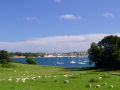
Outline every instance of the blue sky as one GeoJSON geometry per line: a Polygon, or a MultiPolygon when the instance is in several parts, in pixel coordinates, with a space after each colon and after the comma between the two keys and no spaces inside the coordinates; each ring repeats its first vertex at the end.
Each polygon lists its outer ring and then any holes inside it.
{"type": "Polygon", "coordinates": [[[89,48],[89,44],[93,41],[98,41],[104,37],[105,36],[111,34],[119,35],[120,29],[120,0],[18,0],[1,0],[0,3],[0,33],[1,31],[0,38],[0,49],[4,49],[10,51],[39,52],[39,51],[48,52],[61,52],[86,50],[89,48]],[[93,37],[97,36],[95,37],[98,39],[91,38],[91,41],[87,38],[92,36],[93,37]],[[61,44],[61,40],[65,40],[65,45],[61,44]],[[84,36],[84,39],[80,39],[83,38],[84,36]],[[69,40],[67,39],[72,38],[69,40]]]}

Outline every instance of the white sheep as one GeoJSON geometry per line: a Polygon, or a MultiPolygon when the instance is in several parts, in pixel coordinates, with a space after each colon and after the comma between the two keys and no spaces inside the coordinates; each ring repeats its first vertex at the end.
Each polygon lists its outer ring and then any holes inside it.
{"type": "Polygon", "coordinates": [[[24,84],[26,79],[26,78],[23,78],[21,79],[24,84]]]}
{"type": "Polygon", "coordinates": [[[99,80],[102,80],[102,77],[99,77],[99,80]]]}
{"type": "Polygon", "coordinates": [[[52,76],[55,77],[56,79],[56,76],[52,76]]]}
{"type": "Polygon", "coordinates": [[[96,85],[96,88],[100,88],[100,85],[96,85]]]}
{"type": "Polygon", "coordinates": [[[38,76],[39,79],[41,76],[38,76]]]}
{"type": "Polygon", "coordinates": [[[62,75],[65,77],[70,77],[66,74],[62,75]]]}
{"type": "Polygon", "coordinates": [[[9,78],[8,81],[12,81],[12,78],[9,78]]]}
{"type": "Polygon", "coordinates": [[[110,84],[110,88],[113,88],[115,86],[111,85],[110,84]]]}
{"type": "Polygon", "coordinates": [[[64,83],[68,83],[70,81],[66,80],[65,79],[64,83]]]}
{"type": "Polygon", "coordinates": [[[16,78],[16,82],[20,82],[18,81],[22,78],[16,78]]]}
{"type": "Polygon", "coordinates": [[[107,83],[104,83],[104,85],[107,85],[107,83]]]}
{"type": "Polygon", "coordinates": [[[85,87],[91,87],[91,84],[89,84],[85,87]]]}

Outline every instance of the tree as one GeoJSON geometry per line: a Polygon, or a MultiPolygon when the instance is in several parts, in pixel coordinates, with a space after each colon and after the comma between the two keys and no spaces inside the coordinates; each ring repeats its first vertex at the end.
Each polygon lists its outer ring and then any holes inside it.
{"type": "Polygon", "coordinates": [[[33,55],[31,53],[27,53],[25,57],[26,59],[31,58],[33,58],[33,55]]]}
{"type": "Polygon", "coordinates": [[[38,62],[34,61],[33,56],[30,52],[29,54],[26,54],[25,59],[26,57],[26,62],[29,64],[38,64],[36,63],[38,62]]]}
{"type": "Polygon", "coordinates": [[[111,35],[109,36],[104,37],[101,41],[100,41],[96,44],[97,43],[92,43],[90,49],[88,50],[90,62],[95,62],[95,67],[98,68],[120,68],[120,37],[111,35]]]}
{"type": "Polygon", "coordinates": [[[3,50],[1,50],[0,53],[0,62],[3,64],[8,64],[6,63],[10,62],[10,57],[7,51],[3,50]]]}

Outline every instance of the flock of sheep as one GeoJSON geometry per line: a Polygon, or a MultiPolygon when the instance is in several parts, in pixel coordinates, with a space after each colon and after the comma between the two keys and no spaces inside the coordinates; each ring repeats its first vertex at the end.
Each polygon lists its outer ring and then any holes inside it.
{"type": "MultiPolygon", "coordinates": [[[[100,88],[102,86],[100,85],[96,85],[95,88],[100,88]]],[[[89,88],[93,86],[90,84],[89,84],[85,87],[89,87],[89,88]]],[[[108,87],[112,88],[115,86],[111,85],[108,87]]],[[[97,78],[100,80],[102,80],[102,77],[97,78]]],[[[106,83],[102,84],[105,86],[108,84],[106,83]]]]}
{"type": "MultiPolygon", "coordinates": [[[[31,80],[36,80],[37,78],[40,78],[43,77],[43,78],[52,77],[56,78],[57,76],[54,75],[54,76],[50,76],[49,75],[47,76],[47,75],[40,76],[39,74],[38,76],[30,75],[29,76],[26,76],[26,74],[23,74],[23,76],[21,76],[21,78],[16,78],[15,82],[22,82],[22,83],[25,83],[27,79],[28,80],[28,79],[31,79],[31,80]],[[26,77],[25,76],[26,76],[26,77]]],[[[72,76],[72,74],[64,74],[64,75],[62,75],[63,77],[71,77],[72,76]]],[[[91,87],[93,86],[91,84],[86,85],[86,87],[90,88],[91,87]]],[[[10,82],[14,80],[11,77],[10,78],[8,78],[8,80],[10,82]]],[[[64,80],[64,82],[66,84],[70,82],[68,80],[64,80]]],[[[95,88],[100,88],[101,87],[101,85],[96,85],[95,88]]],[[[109,88],[114,88],[114,86],[112,85],[109,86],[109,88]]],[[[102,80],[103,78],[101,77],[98,78],[98,80],[102,80]]],[[[102,85],[107,86],[107,83],[105,83],[102,85]]],[[[57,82],[57,80],[55,80],[54,82],[57,82]]],[[[16,70],[13,71],[16,72],[16,70]]],[[[28,72],[27,73],[28,73],[28,72]]],[[[0,80],[1,81],[1,80],[0,80]]]]}
{"type": "MultiPolygon", "coordinates": [[[[15,80],[11,77],[8,78],[8,81],[11,82],[12,81],[25,83],[27,79],[28,80],[34,80],[38,79],[42,77],[43,78],[48,78],[52,77],[56,78],[58,76],[54,75],[55,76],[44,75],[40,76],[39,74],[38,76],[30,75],[26,76],[26,74],[22,74],[24,75],[20,77],[15,79],[15,80]]],[[[66,77],[73,76],[70,74],[71,75],[65,74],[61,76],[66,77]]],[[[64,80],[64,83],[68,83],[69,81],[68,80],[64,80]]],[[[57,80],[53,81],[56,82],[57,82],[57,80]]],[[[2,78],[1,81],[3,80],[2,78]]],[[[14,70],[14,72],[15,72],[15,71],[14,70]]],[[[5,80],[5,79],[4,78],[4,80],[5,80]]]]}

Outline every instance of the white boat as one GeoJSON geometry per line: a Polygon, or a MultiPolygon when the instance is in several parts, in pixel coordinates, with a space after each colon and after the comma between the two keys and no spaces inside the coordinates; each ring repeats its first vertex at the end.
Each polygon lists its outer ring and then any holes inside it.
{"type": "Polygon", "coordinates": [[[75,64],[77,62],[73,61],[70,61],[70,63],[75,64]]]}
{"type": "Polygon", "coordinates": [[[83,61],[85,63],[90,61],[83,61]]]}
{"type": "Polygon", "coordinates": [[[65,64],[62,62],[56,62],[56,64],[65,64]]]}
{"type": "Polygon", "coordinates": [[[83,62],[82,62],[78,62],[78,64],[87,64],[83,62]]]}

